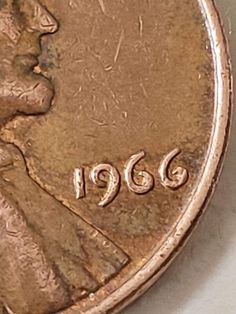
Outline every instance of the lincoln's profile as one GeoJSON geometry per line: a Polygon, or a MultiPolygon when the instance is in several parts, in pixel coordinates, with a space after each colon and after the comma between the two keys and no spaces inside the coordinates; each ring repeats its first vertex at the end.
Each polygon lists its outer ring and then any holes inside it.
{"type": "MultiPolygon", "coordinates": [[[[14,145],[1,141],[0,146],[0,305],[0,313],[33,314],[53,313],[68,307],[83,297],[96,290],[119,271],[127,263],[128,259],[126,255],[108,239],[81,218],[73,214],[59,202],[36,184],[29,176],[25,165],[24,156],[14,145]]],[[[34,69],[38,62],[38,58],[41,52],[40,43],[40,36],[56,32],[58,28],[57,21],[38,0],[0,0],[0,125],[3,126],[17,115],[34,115],[46,113],[50,108],[54,93],[54,88],[50,81],[42,75],[34,73],[34,69]]]]}

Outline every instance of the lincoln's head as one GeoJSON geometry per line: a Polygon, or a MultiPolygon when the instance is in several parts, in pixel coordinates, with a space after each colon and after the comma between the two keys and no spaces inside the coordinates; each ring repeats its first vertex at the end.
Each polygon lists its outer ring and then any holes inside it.
{"type": "Polygon", "coordinates": [[[28,114],[32,114],[43,113],[49,109],[54,92],[53,88],[49,80],[42,75],[34,73],[34,69],[38,62],[38,58],[41,52],[40,41],[40,37],[45,34],[54,33],[58,27],[56,20],[38,0],[0,0],[0,124],[5,122],[11,117],[19,113],[28,114]]]}

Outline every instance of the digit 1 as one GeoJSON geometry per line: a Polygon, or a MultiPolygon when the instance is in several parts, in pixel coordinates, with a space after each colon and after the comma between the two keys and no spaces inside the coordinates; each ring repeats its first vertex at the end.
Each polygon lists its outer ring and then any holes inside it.
{"type": "Polygon", "coordinates": [[[82,168],[76,168],[74,171],[73,178],[74,188],[76,196],[76,199],[80,199],[84,197],[85,197],[85,184],[84,173],[84,169],[82,168]]]}

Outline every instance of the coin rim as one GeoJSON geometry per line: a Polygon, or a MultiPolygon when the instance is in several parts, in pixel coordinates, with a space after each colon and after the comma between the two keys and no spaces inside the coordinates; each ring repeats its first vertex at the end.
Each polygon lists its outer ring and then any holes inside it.
{"type": "MultiPolygon", "coordinates": [[[[184,246],[199,221],[207,206],[215,189],[216,184],[219,178],[228,142],[232,111],[232,91],[233,89],[231,65],[227,41],[223,29],[220,17],[214,0],[198,0],[198,2],[205,20],[211,45],[214,62],[215,78],[215,112],[214,123],[208,155],[206,159],[205,169],[191,200],[185,212],[176,225],[170,236],[164,241],[162,245],[157,247],[157,251],[151,259],[130,279],[108,297],[92,308],[82,313],[89,314],[117,313],[139,297],[149,288],[150,288],[168,267],[184,246]]],[[[78,304],[63,312],[64,314],[68,314],[79,310],[78,304]]]]}

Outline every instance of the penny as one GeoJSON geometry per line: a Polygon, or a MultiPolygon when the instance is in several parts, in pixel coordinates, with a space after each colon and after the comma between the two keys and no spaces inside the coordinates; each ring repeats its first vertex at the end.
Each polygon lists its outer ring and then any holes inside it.
{"type": "Polygon", "coordinates": [[[230,63],[224,36],[216,9],[211,0],[186,1],[118,0],[2,0],[0,4],[0,120],[1,124],[0,137],[0,313],[17,314],[88,313],[117,313],[146,290],[160,276],[180,250],[202,214],[211,195],[219,175],[228,137],[231,103],[231,80],[230,63]]]}

